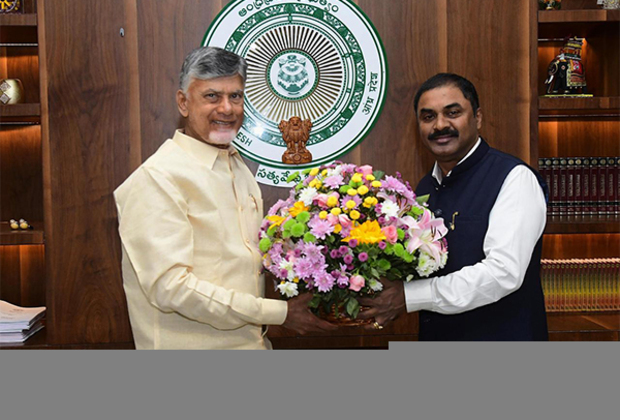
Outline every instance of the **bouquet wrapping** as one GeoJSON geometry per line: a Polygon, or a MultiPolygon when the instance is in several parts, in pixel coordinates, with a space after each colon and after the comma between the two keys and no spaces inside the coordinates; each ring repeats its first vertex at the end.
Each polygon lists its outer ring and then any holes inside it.
{"type": "Polygon", "coordinates": [[[355,319],[361,310],[357,297],[374,295],[383,289],[382,278],[407,281],[427,277],[445,266],[448,254],[445,238],[447,231],[443,219],[434,217],[426,203],[428,196],[417,197],[408,183],[402,180],[400,174],[388,176],[368,165],[359,166],[338,162],[292,174],[288,181],[299,181],[286,200],[280,200],[271,207],[261,226],[259,247],[263,256],[263,267],[277,278],[277,289],[284,298],[290,298],[304,292],[314,293],[310,305],[316,312],[355,319]]]}

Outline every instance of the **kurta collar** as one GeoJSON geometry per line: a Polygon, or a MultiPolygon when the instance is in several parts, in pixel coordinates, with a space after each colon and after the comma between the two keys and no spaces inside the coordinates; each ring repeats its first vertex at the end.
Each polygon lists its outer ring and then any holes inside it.
{"type": "Polygon", "coordinates": [[[486,154],[490,148],[488,144],[482,137],[479,137],[477,142],[474,146],[462,160],[444,177],[438,164],[435,162],[431,175],[438,184],[449,182],[460,174],[466,171],[477,164],[486,154]]]}
{"type": "Polygon", "coordinates": [[[172,140],[190,155],[194,157],[207,166],[212,169],[218,157],[227,154],[231,156],[238,154],[237,150],[231,145],[229,145],[228,149],[220,149],[189,136],[183,133],[182,129],[177,129],[172,140]]]}

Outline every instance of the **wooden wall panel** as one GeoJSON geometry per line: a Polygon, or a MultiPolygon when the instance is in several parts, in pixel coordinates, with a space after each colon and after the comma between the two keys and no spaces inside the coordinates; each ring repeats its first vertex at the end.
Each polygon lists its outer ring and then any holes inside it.
{"type": "Polygon", "coordinates": [[[46,305],[45,294],[45,250],[43,245],[28,245],[12,246],[0,246],[0,299],[4,300],[13,304],[26,307],[46,305]]]}
{"type": "Polygon", "coordinates": [[[48,290],[47,303],[50,315],[48,341],[53,344],[128,342],[131,338],[120,274],[120,245],[116,231],[116,214],[112,192],[128,174],[128,140],[132,134],[131,117],[135,111],[130,109],[132,60],[138,59],[129,55],[128,39],[138,36],[129,32],[124,38],[119,35],[120,28],[131,25],[130,3],[72,0],[39,3],[39,13],[44,13],[45,49],[47,77],[46,83],[49,106],[49,131],[46,135],[46,199],[46,213],[50,222],[46,227],[48,264],[48,290]]]}

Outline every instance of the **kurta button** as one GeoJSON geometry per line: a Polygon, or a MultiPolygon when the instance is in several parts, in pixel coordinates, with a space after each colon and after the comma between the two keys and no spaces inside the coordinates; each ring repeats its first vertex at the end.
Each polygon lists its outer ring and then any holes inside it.
{"type": "Polygon", "coordinates": [[[435,187],[435,190],[438,191],[440,189],[437,187],[435,187]]]}
{"type": "Polygon", "coordinates": [[[443,212],[441,209],[437,209],[434,211],[434,215],[437,217],[441,216],[443,212]]]}

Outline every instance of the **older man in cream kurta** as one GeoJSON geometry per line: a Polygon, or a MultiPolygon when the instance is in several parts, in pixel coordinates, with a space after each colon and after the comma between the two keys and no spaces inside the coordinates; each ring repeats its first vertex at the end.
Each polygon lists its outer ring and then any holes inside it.
{"type": "Polygon", "coordinates": [[[178,131],[115,191],[119,217],[119,230],[123,245],[123,269],[124,283],[136,348],[244,348],[253,349],[270,348],[270,342],[262,337],[260,324],[283,324],[287,313],[287,302],[260,298],[264,291],[264,280],[261,274],[261,257],[257,247],[258,229],[262,219],[261,193],[252,175],[234,148],[223,150],[189,137],[178,131]]]}
{"type": "Polygon", "coordinates": [[[178,110],[185,119],[185,128],[176,132],[115,191],[123,253],[123,279],[135,343],[138,349],[263,349],[272,347],[261,331],[261,325],[282,325],[301,333],[332,330],[337,327],[315,317],[308,308],[310,293],[285,301],[263,299],[264,285],[257,242],[263,209],[260,189],[244,162],[231,144],[243,122],[244,113],[243,94],[247,65],[243,59],[235,54],[216,47],[201,47],[190,53],[183,64],[177,100],[178,110]]]}

